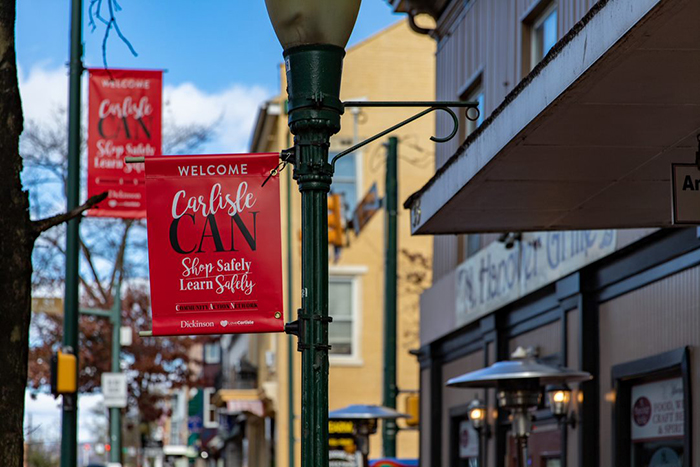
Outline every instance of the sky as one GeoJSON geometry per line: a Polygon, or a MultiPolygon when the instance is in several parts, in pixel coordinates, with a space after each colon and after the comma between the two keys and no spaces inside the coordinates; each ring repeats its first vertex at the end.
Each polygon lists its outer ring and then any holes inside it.
{"type": "MultiPolygon", "coordinates": [[[[271,27],[263,0],[117,0],[122,10],[116,13],[119,26],[138,54],[135,58],[112,31],[107,44],[107,63],[112,68],[164,69],[164,101],[177,124],[208,124],[220,118],[214,137],[201,151],[211,153],[247,152],[253,124],[259,104],[280,92],[279,67],[282,61],[282,50],[271,27]]],[[[67,107],[70,0],[22,0],[17,3],[16,46],[21,94],[25,119],[37,123],[48,122],[56,110],[67,107]]],[[[404,17],[393,14],[384,0],[364,0],[349,45],[356,44],[404,17]]],[[[39,394],[36,400],[26,397],[26,415],[31,414],[32,425],[48,436],[60,436],[60,404],[50,396],[39,394]]],[[[102,48],[105,27],[98,23],[94,32],[89,24],[89,0],[85,0],[83,38],[85,48],[84,65],[88,67],[103,67],[102,48]]],[[[80,397],[79,440],[91,441],[95,436],[90,430],[90,409],[100,403],[101,395],[80,397]]],[[[85,101],[85,74],[83,80],[83,105],[85,101]]]]}
{"type": "MultiPolygon", "coordinates": [[[[214,139],[202,152],[243,152],[247,150],[252,126],[259,103],[280,93],[279,66],[282,61],[282,49],[275,36],[267,15],[264,0],[201,0],[197,2],[182,0],[118,0],[121,10],[116,13],[119,26],[138,54],[136,58],[112,31],[107,44],[107,63],[112,68],[166,69],[164,77],[164,101],[168,107],[167,111],[180,124],[195,123],[206,124],[222,117],[214,139]]],[[[36,121],[48,118],[57,108],[67,106],[67,62],[69,58],[69,28],[70,2],[51,0],[23,0],[17,3],[16,45],[25,118],[36,121]]],[[[393,23],[402,19],[402,15],[394,15],[384,0],[365,0],[362,4],[358,20],[349,45],[359,42],[393,23]]],[[[94,32],[90,25],[89,0],[84,0],[84,19],[85,67],[103,67],[102,46],[105,27],[99,21],[94,32]]]]}

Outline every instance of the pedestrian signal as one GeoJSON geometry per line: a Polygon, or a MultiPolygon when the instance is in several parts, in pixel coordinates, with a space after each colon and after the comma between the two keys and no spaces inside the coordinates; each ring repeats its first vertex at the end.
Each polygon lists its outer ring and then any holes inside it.
{"type": "Polygon", "coordinates": [[[75,355],[59,351],[51,357],[51,391],[54,396],[62,394],[71,394],[77,392],[77,360],[75,355]]]}
{"type": "Polygon", "coordinates": [[[328,243],[333,246],[340,247],[344,246],[344,235],[345,235],[342,216],[342,199],[341,195],[336,193],[328,195],[328,243]]]}

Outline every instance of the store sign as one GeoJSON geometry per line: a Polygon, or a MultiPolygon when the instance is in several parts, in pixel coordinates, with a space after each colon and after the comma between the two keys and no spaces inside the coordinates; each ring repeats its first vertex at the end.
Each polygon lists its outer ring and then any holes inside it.
{"type": "Polygon", "coordinates": [[[124,408],[127,406],[127,381],[125,373],[103,373],[101,377],[101,384],[105,407],[124,408]]]}
{"type": "Polygon", "coordinates": [[[144,218],[146,213],[144,166],[140,164],[127,164],[124,157],[135,156],[147,157],[161,154],[162,71],[154,71],[89,69],[89,102],[87,147],[88,155],[88,197],[108,191],[108,197],[97,208],[87,211],[90,216],[126,218],[144,218]]]}
{"type": "Polygon", "coordinates": [[[462,420],[459,425],[459,459],[468,459],[478,457],[479,453],[479,437],[478,433],[473,427],[471,422],[467,420],[462,420]]]}
{"type": "Polygon", "coordinates": [[[353,214],[353,228],[356,236],[358,236],[366,224],[368,224],[371,219],[381,208],[381,200],[379,197],[376,183],[375,181],[356,208],[353,214]]]}
{"type": "Polygon", "coordinates": [[[672,208],[674,224],[683,224],[700,225],[700,168],[695,164],[672,164],[672,168],[673,204],[672,208]]]}
{"type": "Polygon", "coordinates": [[[352,420],[329,420],[329,436],[328,440],[329,446],[329,466],[334,467],[359,467],[361,463],[355,440],[354,429],[354,424],[352,420]]]}
{"type": "Polygon", "coordinates": [[[588,230],[584,231],[542,232],[523,233],[521,240],[508,250],[502,242],[494,242],[459,265],[456,271],[456,317],[458,326],[471,322],[487,314],[614,252],[616,247],[616,230],[588,230]]]}
{"type": "Polygon", "coordinates": [[[283,331],[283,320],[279,177],[272,177],[262,186],[272,170],[278,165],[278,153],[204,156],[181,156],[151,157],[146,159],[148,234],[153,335],[227,334],[283,331]]]}
{"type": "Polygon", "coordinates": [[[678,438],[684,436],[684,404],[683,383],[681,378],[675,378],[636,386],[632,386],[631,409],[632,442],[641,442],[669,438],[678,438]]]}

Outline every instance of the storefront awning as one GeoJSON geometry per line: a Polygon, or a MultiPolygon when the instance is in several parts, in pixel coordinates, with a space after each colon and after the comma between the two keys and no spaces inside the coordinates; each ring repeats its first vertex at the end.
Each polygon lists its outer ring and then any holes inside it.
{"type": "Polygon", "coordinates": [[[653,227],[671,226],[671,162],[694,162],[700,123],[700,3],[696,0],[601,0],[556,46],[534,71],[520,83],[493,114],[404,206],[411,209],[413,234],[653,227]]]}
{"type": "Polygon", "coordinates": [[[260,390],[256,389],[220,389],[215,396],[214,401],[217,406],[225,408],[225,412],[230,415],[241,413],[250,413],[259,417],[263,417],[265,413],[265,409],[260,390]]]}

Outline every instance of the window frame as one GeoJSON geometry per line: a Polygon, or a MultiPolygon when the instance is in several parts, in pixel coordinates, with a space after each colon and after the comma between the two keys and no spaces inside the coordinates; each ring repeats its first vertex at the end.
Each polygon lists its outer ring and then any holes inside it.
{"type": "Polygon", "coordinates": [[[362,338],[362,306],[361,302],[362,298],[362,291],[361,276],[367,272],[367,268],[363,266],[336,266],[329,268],[329,282],[335,281],[342,282],[347,281],[351,283],[352,292],[351,290],[352,301],[351,312],[352,320],[351,353],[346,355],[334,354],[329,354],[329,361],[331,365],[342,366],[359,366],[363,365],[361,346],[362,338]]]}
{"type": "MultiPolygon", "coordinates": [[[[363,177],[363,156],[364,152],[360,149],[349,154],[343,157],[352,156],[354,157],[355,165],[355,173],[354,177],[355,191],[355,198],[353,201],[353,210],[347,209],[347,200],[343,199],[342,215],[345,221],[352,219],[354,210],[359,202],[361,201],[364,194],[363,177]]],[[[337,154],[349,148],[351,146],[343,145],[341,146],[332,146],[329,150],[329,162],[337,154]]],[[[331,185],[330,193],[340,193],[333,190],[333,184],[336,180],[337,175],[334,173],[331,185]]],[[[348,183],[348,182],[340,179],[339,183],[348,183]]]]}
{"type": "Polygon", "coordinates": [[[690,346],[681,348],[649,357],[613,366],[611,370],[611,382],[615,396],[612,413],[612,455],[613,465],[631,465],[631,398],[631,389],[635,385],[658,381],[668,378],[681,377],[683,384],[684,408],[684,446],[683,467],[692,467],[692,424],[693,419],[692,404],[692,393],[690,367],[690,346]]]}
{"type": "Polygon", "coordinates": [[[204,428],[218,428],[219,425],[218,420],[218,415],[215,408],[215,415],[211,421],[208,416],[212,409],[212,405],[210,401],[212,395],[216,394],[217,390],[213,387],[203,388],[203,412],[202,416],[204,428]]]}
{"type": "Polygon", "coordinates": [[[521,50],[520,56],[521,78],[528,75],[547,54],[535,61],[534,58],[534,33],[536,29],[553,11],[557,12],[556,34],[557,42],[560,38],[559,31],[559,4],[558,0],[541,0],[537,2],[521,16],[521,42],[520,46],[521,50]]]}

